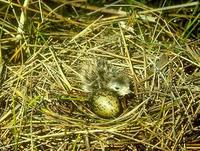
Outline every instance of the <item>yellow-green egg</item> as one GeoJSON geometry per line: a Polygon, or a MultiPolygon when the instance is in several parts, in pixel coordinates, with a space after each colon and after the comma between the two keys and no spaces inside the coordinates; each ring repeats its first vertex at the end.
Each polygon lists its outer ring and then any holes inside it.
{"type": "Polygon", "coordinates": [[[118,116],[122,113],[122,107],[121,102],[120,102],[115,94],[109,91],[104,90],[100,90],[92,97],[91,102],[91,108],[94,113],[100,117],[105,118],[114,118],[118,116]]]}

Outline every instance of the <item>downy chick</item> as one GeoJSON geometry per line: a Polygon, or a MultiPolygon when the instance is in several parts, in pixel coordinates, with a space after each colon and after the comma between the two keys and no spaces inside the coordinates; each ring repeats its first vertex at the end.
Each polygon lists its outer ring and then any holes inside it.
{"type": "Polygon", "coordinates": [[[99,89],[103,89],[112,91],[117,93],[118,95],[123,96],[130,93],[131,92],[130,87],[130,81],[127,75],[124,74],[122,70],[115,66],[111,64],[106,60],[101,58],[96,58],[98,59],[90,59],[84,63],[83,63],[81,71],[81,75],[82,87],[85,92],[90,92],[92,93],[98,91],[99,89]]]}

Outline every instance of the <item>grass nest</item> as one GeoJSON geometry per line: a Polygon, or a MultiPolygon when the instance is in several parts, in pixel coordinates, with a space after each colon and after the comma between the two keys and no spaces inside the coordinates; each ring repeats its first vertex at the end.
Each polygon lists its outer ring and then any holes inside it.
{"type": "Polygon", "coordinates": [[[147,150],[200,150],[200,75],[200,55],[198,22],[199,14],[195,15],[199,2],[189,3],[157,8],[152,8],[138,2],[126,4],[121,1],[107,5],[94,5],[85,1],[25,1],[24,4],[0,0],[1,5],[0,22],[1,26],[0,33],[1,58],[0,63],[1,82],[0,97],[0,150],[103,150],[134,150],[138,151],[147,150]],[[103,119],[94,114],[88,105],[88,94],[82,91],[79,75],[80,64],[91,57],[98,57],[109,60],[115,65],[125,69],[131,80],[133,94],[123,97],[123,112],[120,116],[113,119],[103,119]]]}

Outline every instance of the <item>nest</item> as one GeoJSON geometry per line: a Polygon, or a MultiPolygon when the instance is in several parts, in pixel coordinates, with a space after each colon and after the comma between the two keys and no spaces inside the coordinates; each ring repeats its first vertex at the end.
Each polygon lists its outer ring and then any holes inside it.
{"type": "Polygon", "coordinates": [[[200,54],[199,41],[195,39],[188,29],[181,28],[175,23],[165,18],[155,10],[147,12],[149,8],[135,4],[138,13],[133,12],[127,15],[125,11],[106,8],[99,12],[96,6],[80,9],[84,3],[79,3],[61,2],[42,3],[42,9],[32,1],[27,8],[27,15],[30,19],[23,24],[24,31],[20,32],[17,28],[16,16],[12,13],[14,9],[19,17],[21,12],[20,6],[14,2],[10,4],[3,3],[5,7],[2,7],[1,22],[5,24],[1,39],[1,75],[0,108],[0,150],[99,150],[134,150],[138,151],[145,150],[200,150],[200,132],[200,54]],[[133,86],[133,94],[121,98],[123,105],[123,112],[119,117],[112,119],[104,119],[99,117],[92,112],[87,102],[88,94],[82,91],[80,77],[80,64],[91,57],[98,57],[108,59],[115,65],[126,70],[133,86]],[[71,11],[70,16],[64,17],[66,9],[71,11]],[[77,8],[84,12],[83,18],[77,8]],[[74,13],[80,16],[74,18],[74,13]],[[96,16],[91,14],[97,11],[96,16]],[[7,12],[6,8],[12,6],[7,12]],[[56,3],[57,7],[53,8],[56,3]],[[20,39],[17,35],[21,35],[20,39]]]}

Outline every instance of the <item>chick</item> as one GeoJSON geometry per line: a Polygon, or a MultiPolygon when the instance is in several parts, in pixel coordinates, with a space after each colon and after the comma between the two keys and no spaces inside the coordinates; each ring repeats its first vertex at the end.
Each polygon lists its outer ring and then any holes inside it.
{"type": "Polygon", "coordinates": [[[125,75],[121,69],[109,63],[109,61],[101,58],[96,58],[98,59],[90,59],[84,63],[83,63],[81,71],[81,75],[82,87],[85,92],[95,92],[101,89],[106,89],[110,91],[116,92],[119,96],[123,96],[130,93],[131,92],[130,87],[130,81],[127,75],[125,75]]]}

